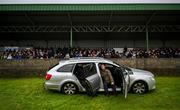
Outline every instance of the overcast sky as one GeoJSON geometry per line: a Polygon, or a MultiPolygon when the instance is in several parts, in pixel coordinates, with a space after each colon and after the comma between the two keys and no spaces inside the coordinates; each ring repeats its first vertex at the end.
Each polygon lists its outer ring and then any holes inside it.
{"type": "Polygon", "coordinates": [[[65,3],[69,4],[84,3],[180,3],[180,0],[0,0],[0,4],[67,4],[65,3]]]}

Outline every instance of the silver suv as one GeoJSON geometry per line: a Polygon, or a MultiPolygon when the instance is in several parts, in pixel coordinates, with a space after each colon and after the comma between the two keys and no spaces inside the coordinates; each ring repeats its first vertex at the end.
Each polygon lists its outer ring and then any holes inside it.
{"type": "Polygon", "coordinates": [[[138,94],[142,94],[150,90],[155,89],[155,80],[154,76],[151,72],[143,70],[136,69],[122,66],[112,61],[102,58],[98,58],[94,57],[90,58],[85,58],[81,57],[83,58],[71,58],[67,60],[62,60],[57,64],[47,71],[46,77],[45,88],[47,89],[60,91],[66,94],[76,94],[74,93],[85,91],[92,94],[96,92],[97,91],[104,91],[103,84],[103,83],[100,72],[100,67],[99,69],[100,64],[106,64],[106,67],[110,70],[115,81],[115,85],[117,86],[117,91],[122,91],[124,94],[126,99],[128,91],[131,91],[138,94]],[[85,73],[83,74],[79,74],[77,70],[81,67],[84,71],[85,69],[85,73]],[[84,78],[86,80],[81,80],[84,78]]]}

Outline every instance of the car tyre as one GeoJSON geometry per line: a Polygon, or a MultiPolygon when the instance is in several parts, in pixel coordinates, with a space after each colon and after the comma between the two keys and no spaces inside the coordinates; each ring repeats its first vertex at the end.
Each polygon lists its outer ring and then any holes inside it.
{"type": "Polygon", "coordinates": [[[77,93],[78,91],[77,85],[71,82],[67,82],[69,83],[65,83],[62,87],[61,91],[65,94],[70,95],[77,93]]]}
{"type": "Polygon", "coordinates": [[[147,92],[148,90],[148,86],[146,82],[142,81],[137,81],[132,85],[131,90],[132,92],[136,94],[143,94],[147,92]]]}

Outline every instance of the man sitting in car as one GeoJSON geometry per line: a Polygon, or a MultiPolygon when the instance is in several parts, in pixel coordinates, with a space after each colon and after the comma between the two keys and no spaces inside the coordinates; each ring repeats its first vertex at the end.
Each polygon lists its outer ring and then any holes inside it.
{"type": "Polygon", "coordinates": [[[102,71],[100,71],[102,78],[104,86],[105,94],[105,95],[109,96],[109,93],[108,88],[110,85],[113,91],[113,94],[116,95],[117,95],[116,91],[116,87],[114,83],[114,80],[109,69],[108,70],[104,64],[101,64],[100,66],[100,70],[102,71]]]}

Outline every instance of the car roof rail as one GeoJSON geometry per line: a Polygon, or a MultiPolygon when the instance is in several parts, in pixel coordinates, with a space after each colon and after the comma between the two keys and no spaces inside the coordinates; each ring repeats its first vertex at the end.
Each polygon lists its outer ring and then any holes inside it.
{"type": "Polygon", "coordinates": [[[105,59],[101,57],[72,57],[74,58],[69,58],[69,60],[73,60],[84,59],[105,59]]]}
{"type": "Polygon", "coordinates": [[[86,61],[101,61],[110,62],[114,62],[112,61],[111,60],[100,57],[74,57],[72,58],[68,58],[60,60],[59,63],[72,62],[86,61]]]}

